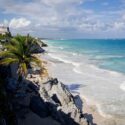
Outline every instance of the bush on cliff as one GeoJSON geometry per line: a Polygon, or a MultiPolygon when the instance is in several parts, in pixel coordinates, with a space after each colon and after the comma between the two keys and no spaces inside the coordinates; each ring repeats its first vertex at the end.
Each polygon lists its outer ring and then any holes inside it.
{"type": "Polygon", "coordinates": [[[9,43],[3,45],[5,49],[5,51],[1,51],[0,54],[0,56],[3,58],[0,60],[0,64],[3,65],[9,65],[14,63],[15,65],[15,62],[18,66],[18,72],[17,70],[19,77],[18,79],[21,80],[24,76],[25,78],[28,72],[28,69],[31,63],[32,62],[37,65],[43,70],[45,69],[43,65],[42,64],[41,60],[40,60],[36,57],[33,55],[33,52],[35,48],[33,50],[33,47],[36,43],[33,38],[28,35],[26,37],[24,36],[18,35],[16,36],[9,41],[11,42],[7,42],[9,43]]]}

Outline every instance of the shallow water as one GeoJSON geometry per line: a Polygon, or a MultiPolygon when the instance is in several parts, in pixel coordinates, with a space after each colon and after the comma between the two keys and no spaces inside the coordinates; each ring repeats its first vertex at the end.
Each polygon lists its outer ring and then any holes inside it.
{"type": "MultiPolygon", "coordinates": [[[[125,66],[124,59],[124,53],[125,49],[123,50],[121,49],[125,48],[125,43],[119,43],[123,45],[117,45],[119,44],[115,41],[116,42],[111,41],[113,45],[109,44],[109,48],[104,44],[106,43],[101,43],[101,45],[92,45],[93,46],[87,48],[87,46],[84,42],[84,46],[80,46],[82,44],[76,45],[77,43],[72,42],[64,44],[69,41],[48,41],[49,47],[47,48],[49,60],[50,59],[52,63],[53,61],[51,69],[52,71],[52,75],[59,78],[60,80],[68,85],[72,92],[76,92],[79,93],[87,98],[89,104],[90,102],[95,103],[101,115],[105,117],[113,117],[120,118],[124,119],[125,117],[125,76],[124,71],[125,73],[124,64],[125,66]],[[112,49],[112,52],[107,49],[112,49]],[[119,48],[118,52],[116,52],[118,47],[119,48]],[[81,49],[78,49],[78,45],[79,47],[81,49]],[[77,49],[74,47],[77,46],[77,49]],[[106,48],[105,50],[104,52],[104,48],[106,48]],[[102,49],[103,51],[100,50],[102,49]]],[[[90,40],[91,44],[86,43],[89,45],[93,44],[90,40]]],[[[119,42],[123,42],[125,41],[121,41],[119,42]]]]}

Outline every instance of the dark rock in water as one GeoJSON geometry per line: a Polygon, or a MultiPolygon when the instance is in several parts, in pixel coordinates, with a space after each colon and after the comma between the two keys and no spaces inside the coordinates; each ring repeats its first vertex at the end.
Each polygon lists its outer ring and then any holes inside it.
{"type": "Polygon", "coordinates": [[[46,47],[49,46],[45,43],[39,38],[37,38],[37,42],[40,46],[41,47],[46,47]]]}
{"type": "Polygon", "coordinates": [[[49,116],[49,111],[47,106],[43,99],[38,96],[34,96],[31,98],[30,105],[30,109],[35,113],[41,117],[43,118],[49,116]]]}
{"type": "Polygon", "coordinates": [[[42,48],[40,48],[42,47],[38,44],[34,45],[32,48],[32,52],[35,53],[44,53],[46,51],[42,48]]]}
{"type": "Polygon", "coordinates": [[[35,50],[34,49],[34,53],[44,53],[46,51],[40,47],[39,49],[35,50]]]}
{"type": "Polygon", "coordinates": [[[42,43],[41,47],[42,45],[42,47],[46,47],[49,46],[45,43],[41,41],[42,43]]]}

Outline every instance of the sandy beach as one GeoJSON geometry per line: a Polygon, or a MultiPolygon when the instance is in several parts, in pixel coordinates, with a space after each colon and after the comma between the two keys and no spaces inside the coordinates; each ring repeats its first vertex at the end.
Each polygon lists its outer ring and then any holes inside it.
{"type": "Polygon", "coordinates": [[[115,121],[111,118],[107,118],[102,116],[97,110],[97,108],[94,104],[88,105],[90,104],[87,104],[86,100],[83,98],[82,98],[84,103],[83,108],[83,110],[85,114],[85,116],[89,118],[91,122],[92,125],[116,125],[115,121]]]}

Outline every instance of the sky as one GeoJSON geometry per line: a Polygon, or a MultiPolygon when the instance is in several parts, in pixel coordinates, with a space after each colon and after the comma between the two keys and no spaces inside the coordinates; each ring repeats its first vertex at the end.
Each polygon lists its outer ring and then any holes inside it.
{"type": "Polygon", "coordinates": [[[70,39],[77,38],[125,38],[125,0],[0,0],[0,25],[2,25],[9,26],[11,31],[14,35],[18,33],[25,34],[29,33],[30,34],[34,36],[48,38],[72,38],[70,39]]]}

